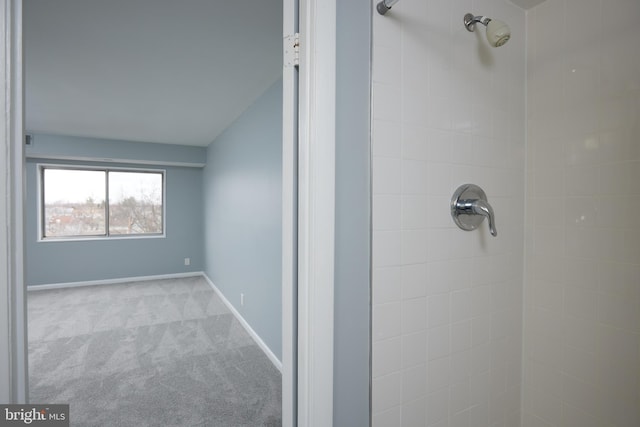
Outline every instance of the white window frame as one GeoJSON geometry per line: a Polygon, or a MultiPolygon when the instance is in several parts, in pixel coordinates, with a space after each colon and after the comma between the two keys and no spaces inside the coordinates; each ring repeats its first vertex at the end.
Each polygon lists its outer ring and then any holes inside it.
{"type": "Polygon", "coordinates": [[[38,213],[37,217],[38,225],[38,242],[44,243],[59,242],[106,240],[133,239],[166,238],[166,229],[167,225],[166,208],[167,203],[166,190],[166,169],[155,169],[128,167],[94,166],[72,164],[57,164],[39,163],[37,166],[37,175],[38,213]],[[97,235],[49,236],[44,235],[45,230],[44,217],[44,169],[55,169],[89,171],[99,171],[107,173],[107,189],[108,187],[108,171],[123,172],[157,173],[162,175],[162,232],[158,233],[142,233],[125,235],[119,234],[109,234],[109,203],[108,192],[105,196],[106,211],[105,224],[105,235],[97,235]]]}

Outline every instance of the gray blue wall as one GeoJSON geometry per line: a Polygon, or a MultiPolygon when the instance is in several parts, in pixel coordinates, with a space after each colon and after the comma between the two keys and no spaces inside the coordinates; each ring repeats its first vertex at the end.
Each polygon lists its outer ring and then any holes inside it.
{"type": "Polygon", "coordinates": [[[372,4],[370,0],[337,1],[337,72],[336,153],[336,251],[335,270],[334,427],[366,427],[370,425],[369,402],[370,367],[370,216],[370,104],[371,18],[372,4]]]}
{"type": "Polygon", "coordinates": [[[70,156],[101,159],[110,158],[141,160],[193,162],[204,163],[205,149],[200,147],[190,147],[120,141],[109,141],[84,138],[43,135],[34,135],[33,145],[27,149],[26,175],[27,180],[26,201],[26,283],[31,285],[76,282],[203,271],[202,210],[202,168],[153,166],[146,165],[107,163],[102,165],[166,169],[166,238],[137,238],[127,239],[45,242],[38,242],[37,187],[37,163],[70,164],[75,162],[33,158],[33,156],[70,156]],[[184,257],[191,257],[191,266],[184,266],[184,257]]]}
{"type": "Polygon", "coordinates": [[[282,79],[273,85],[235,122],[208,147],[206,166],[204,170],[204,244],[206,257],[204,267],[206,274],[280,360],[282,352],[281,291],[282,199],[282,79]],[[240,301],[240,293],[244,294],[244,306],[240,301]]]}
{"type": "Polygon", "coordinates": [[[150,161],[197,164],[204,164],[206,152],[204,147],[126,141],[54,135],[34,134],[32,140],[32,144],[26,147],[26,156],[31,157],[52,155],[63,157],[81,157],[97,159],[124,159],[134,161],[146,162],[150,161]]]}

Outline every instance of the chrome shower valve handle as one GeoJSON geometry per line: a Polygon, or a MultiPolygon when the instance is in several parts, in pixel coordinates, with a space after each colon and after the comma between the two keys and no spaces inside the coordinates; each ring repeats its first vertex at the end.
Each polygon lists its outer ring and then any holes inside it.
{"type": "Polygon", "coordinates": [[[497,236],[497,230],[495,226],[495,217],[493,209],[487,200],[485,192],[479,187],[473,184],[464,184],[457,189],[451,200],[451,214],[454,221],[458,227],[466,231],[476,230],[486,216],[488,220],[491,236],[497,236]]]}

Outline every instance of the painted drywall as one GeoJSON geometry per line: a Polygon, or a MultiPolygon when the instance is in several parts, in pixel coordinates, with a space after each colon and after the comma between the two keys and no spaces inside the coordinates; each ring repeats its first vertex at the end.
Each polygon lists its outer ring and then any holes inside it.
{"type": "Polygon", "coordinates": [[[277,79],[281,71],[282,29],[282,2],[278,0],[195,1],[121,0],[82,2],[75,0],[23,0],[24,22],[23,31],[26,88],[25,92],[26,122],[28,128],[41,133],[73,135],[206,146],[229,125],[268,87],[277,79]]]}
{"type": "Polygon", "coordinates": [[[153,162],[165,162],[193,164],[203,164],[206,156],[206,148],[193,146],[162,144],[105,139],[43,134],[32,134],[31,144],[26,147],[25,153],[28,158],[36,158],[40,156],[58,156],[62,158],[76,157],[98,159],[120,159],[128,161],[153,162]]]}
{"type": "MultiPolygon", "coordinates": [[[[202,168],[152,166],[166,170],[166,238],[109,239],[76,241],[38,242],[38,224],[37,163],[78,164],[78,162],[69,162],[47,159],[27,158],[26,167],[26,284],[31,285],[78,282],[203,271],[202,209],[202,168]],[[183,260],[188,256],[191,260],[191,266],[185,266],[183,260]]],[[[28,155],[65,156],[72,155],[99,159],[114,158],[148,159],[173,161],[177,159],[204,162],[204,148],[175,146],[121,141],[109,141],[70,137],[67,144],[64,136],[34,135],[32,150],[37,147],[38,152],[28,150],[28,155]]],[[[105,162],[105,166],[136,167],[135,163],[122,164],[105,162]]]]}
{"type": "Polygon", "coordinates": [[[336,228],[334,334],[334,425],[359,427],[370,426],[370,252],[371,217],[370,158],[370,117],[371,1],[367,0],[337,1],[336,136],[336,228]]]}
{"type": "Polygon", "coordinates": [[[598,426],[625,427],[640,426],[640,234],[637,217],[640,210],[640,141],[638,137],[640,118],[640,26],[640,2],[633,0],[582,1],[548,0],[527,13],[528,38],[528,106],[527,201],[526,241],[523,427],[594,427],[598,426]]]}
{"type": "Polygon", "coordinates": [[[273,85],[237,120],[207,147],[207,163],[203,175],[205,272],[215,285],[262,339],[277,358],[281,360],[282,350],[281,292],[282,202],[282,79],[273,85]],[[241,293],[244,297],[242,304],[241,293]]]}
{"type": "Polygon", "coordinates": [[[508,22],[512,31],[511,41],[499,49],[489,48],[482,28],[472,34],[463,27],[462,18],[469,11],[469,2],[435,1],[399,1],[386,16],[373,15],[373,362],[373,427],[461,425],[479,427],[520,425],[525,125],[525,11],[505,0],[494,0],[474,11],[508,22]],[[468,182],[482,186],[495,212],[498,236],[490,236],[485,221],[479,229],[469,233],[456,227],[450,215],[450,199],[457,187],[468,182]]]}

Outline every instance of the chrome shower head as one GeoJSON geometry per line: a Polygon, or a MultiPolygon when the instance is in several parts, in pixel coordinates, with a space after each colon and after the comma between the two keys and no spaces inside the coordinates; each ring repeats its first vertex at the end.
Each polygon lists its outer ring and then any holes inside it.
{"type": "Polygon", "coordinates": [[[489,43],[492,47],[499,47],[505,44],[510,39],[511,31],[509,27],[506,23],[483,16],[475,16],[468,12],[464,17],[464,24],[467,30],[474,33],[476,23],[480,23],[486,26],[486,36],[489,43]]]}

